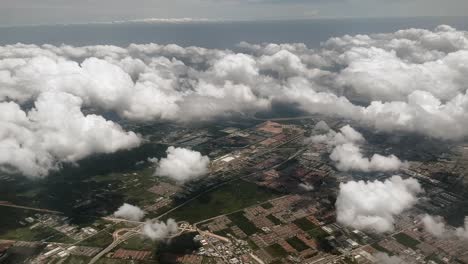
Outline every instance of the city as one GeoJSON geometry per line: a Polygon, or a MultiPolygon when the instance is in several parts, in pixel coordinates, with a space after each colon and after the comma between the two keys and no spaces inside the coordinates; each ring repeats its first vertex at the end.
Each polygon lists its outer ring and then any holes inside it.
{"type": "MultiPolygon", "coordinates": [[[[338,171],[328,156],[330,149],[326,144],[307,141],[319,121],[324,120],[335,131],[350,121],[332,119],[321,116],[308,116],[301,118],[282,118],[264,121],[257,119],[247,121],[254,124],[245,128],[231,125],[214,132],[205,129],[183,130],[150,138],[155,143],[201,150],[212,159],[207,177],[181,184],[152,174],[155,164],[143,160],[137,170],[119,175],[112,174],[99,176],[92,180],[106,182],[118,176],[122,179],[107,185],[126,194],[126,200],[135,201],[150,217],[159,220],[176,219],[179,232],[155,244],[140,231],[145,222],[125,220],[109,215],[98,218],[86,226],[73,224],[62,212],[35,208],[22,208],[29,216],[19,221],[20,227],[1,236],[0,250],[3,258],[28,258],[30,263],[151,263],[157,260],[168,263],[379,263],[379,258],[397,256],[405,263],[468,263],[468,243],[462,239],[436,237],[424,228],[422,216],[428,213],[448,216],[463,205],[467,194],[459,186],[465,184],[466,149],[462,146],[446,146],[441,150],[436,146],[422,157],[415,155],[415,148],[405,148],[397,143],[368,139],[364,147],[366,152],[390,153],[394,147],[409,153],[398,153],[407,157],[408,165],[396,173],[404,178],[413,177],[420,182],[424,190],[415,206],[394,217],[393,231],[380,233],[363,231],[344,225],[337,221],[335,205],[340,185],[354,179],[364,180],[387,179],[392,173],[345,173],[338,171]]],[[[76,200],[75,208],[85,207],[96,202],[91,198],[87,200],[76,200]]],[[[6,201],[0,206],[17,206],[6,201]]],[[[422,148],[431,148],[429,143],[422,148]]]]}

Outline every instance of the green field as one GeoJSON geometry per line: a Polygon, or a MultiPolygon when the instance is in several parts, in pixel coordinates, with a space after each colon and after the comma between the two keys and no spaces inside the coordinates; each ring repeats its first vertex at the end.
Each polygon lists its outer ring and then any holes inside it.
{"type": "Polygon", "coordinates": [[[141,236],[135,236],[121,243],[119,246],[124,249],[131,250],[151,250],[155,248],[155,244],[149,239],[145,237],[141,236]]]}
{"type": "Polygon", "coordinates": [[[253,183],[247,182],[243,180],[236,180],[213,191],[202,195],[189,203],[167,215],[166,218],[173,218],[179,221],[184,220],[193,223],[216,216],[224,214],[228,214],[273,198],[277,196],[277,194],[264,188],[260,187],[253,183]]]}
{"type": "Polygon", "coordinates": [[[265,248],[266,251],[274,258],[284,258],[288,256],[288,254],[284,248],[278,244],[274,244],[265,248]]]}
{"type": "Polygon", "coordinates": [[[73,243],[74,240],[63,234],[49,227],[40,226],[32,229],[28,227],[14,229],[0,236],[0,239],[12,240],[29,241],[40,241],[42,240],[50,242],[69,243],[73,243]]]}
{"type": "Polygon", "coordinates": [[[296,225],[304,231],[307,231],[311,230],[319,228],[314,224],[305,218],[300,218],[302,219],[298,219],[293,222],[296,225]]]}
{"type": "Polygon", "coordinates": [[[79,245],[84,246],[94,247],[98,247],[105,248],[106,247],[113,242],[113,238],[111,234],[106,231],[101,231],[101,232],[79,243],[79,245]]]}
{"type": "Polygon", "coordinates": [[[269,202],[265,202],[267,203],[264,203],[260,206],[263,207],[265,209],[269,209],[273,208],[273,205],[269,202]]]}
{"type": "Polygon", "coordinates": [[[377,250],[388,254],[391,255],[393,255],[393,253],[389,251],[385,248],[380,245],[376,242],[376,243],[371,244],[372,247],[377,250]]]}
{"type": "Polygon", "coordinates": [[[246,234],[249,236],[254,234],[260,231],[260,230],[256,229],[258,228],[244,216],[242,211],[231,214],[227,216],[230,217],[228,218],[246,234]]]}
{"type": "Polygon", "coordinates": [[[404,233],[399,233],[395,235],[394,236],[394,237],[397,241],[398,242],[403,245],[409,247],[413,249],[417,249],[417,246],[420,242],[409,236],[404,233]]]}
{"type": "MultiPolygon", "coordinates": [[[[91,259],[90,257],[80,256],[70,256],[63,262],[58,262],[65,264],[88,264],[91,259]]],[[[95,263],[100,264],[126,264],[135,263],[134,261],[130,260],[113,259],[107,258],[102,258],[95,263]]]]}
{"type": "Polygon", "coordinates": [[[305,218],[300,218],[302,219],[298,219],[293,222],[295,224],[304,231],[306,232],[312,237],[320,243],[321,240],[322,242],[324,238],[328,236],[328,235],[321,227],[317,226],[316,225],[305,218]]]}
{"type": "Polygon", "coordinates": [[[281,220],[280,220],[273,215],[267,215],[266,218],[270,220],[274,225],[280,225],[282,223],[281,220]]]}
{"type": "Polygon", "coordinates": [[[303,241],[296,237],[293,237],[288,239],[285,241],[289,244],[295,249],[299,252],[303,251],[309,248],[303,241]]]}

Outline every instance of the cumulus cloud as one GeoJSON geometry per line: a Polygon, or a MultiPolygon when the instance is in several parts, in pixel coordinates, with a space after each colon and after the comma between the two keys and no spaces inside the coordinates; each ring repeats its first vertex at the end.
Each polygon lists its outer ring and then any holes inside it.
{"type": "Polygon", "coordinates": [[[348,143],[360,143],[365,142],[365,140],[361,133],[360,133],[350,126],[348,125],[342,127],[338,133],[328,127],[328,125],[323,121],[319,121],[314,127],[313,131],[315,134],[310,137],[306,139],[306,142],[319,143],[325,143],[332,146],[336,146],[348,143]]]}
{"type": "Polygon", "coordinates": [[[325,121],[321,120],[322,121],[317,122],[314,127],[313,131],[320,134],[324,134],[330,131],[331,129],[325,121]]]}
{"type": "Polygon", "coordinates": [[[330,155],[331,160],[336,161],[336,168],[341,171],[361,171],[365,172],[380,171],[395,171],[400,169],[404,164],[394,155],[387,156],[383,156],[378,154],[374,154],[370,159],[363,157],[363,155],[360,148],[354,144],[346,143],[335,147],[330,155]]]}
{"type": "Polygon", "coordinates": [[[168,219],[166,223],[164,222],[160,222],[156,220],[148,220],[143,227],[142,232],[145,235],[154,241],[163,241],[168,239],[172,236],[178,233],[178,226],[174,219],[168,219]]]}
{"type": "Polygon", "coordinates": [[[371,181],[367,182],[361,181],[352,181],[345,183],[341,183],[336,203],[337,217],[337,221],[342,224],[348,226],[361,230],[365,230],[380,233],[386,232],[394,230],[394,216],[400,214],[405,210],[411,208],[417,201],[416,195],[423,191],[418,181],[412,178],[407,179],[403,179],[399,176],[394,176],[384,181],[371,181]]]}
{"type": "Polygon", "coordinates": [[[36,101],[34,108],[27,112],[23,111],[18,104],[11,102],[4,102],[0,103],[0,155],[0,169],[4,171],[17,172],[30,176],[44,176],[51,170],[57,169],[64,162],[75,162],[94,153],[112,153],[118,150],[133,148],[140,144],[140,137],[132,132],[126,132],[117,124],[97,115],[84,115],[81,111],[82,99],[66,93],[56,92],[47,92],[41,94],[36,101]]]}
{"type": "Polygon", "coordinates": [[[337,169],[341,171],[361,171],[365,172],[380,171],[396,171],[407,164],[403,162],[394,155],[384,156],[377,154],[373,154],[371,158],[364,157],[359,144],[364,143],[365,140],[361,133],[357,131],[349,125],[342,127],[338,133],[328,127],[327,123],[321,121],[316,124],[313,130],[315,134],[305,140],[306,143],[324,143],[334,147],[330,155],[330,159],[335,162],[337,169]]]}
{"type": "MultiPolygon", "coordinates": [[[[267,43],[259,45],[241,43],[237,51],[153,44],[139,45],[133,44],[126,47],[99,45],[83,47],[21,44],[0,46],[0,106],[14,112],[13,118],[2,122],[21,123],[23,133],[37,134],[38,121],[31,120],[34,114],[25,111],[25,105],[36,104],[48,96],[51,105],[64,104],[65,97],[74,98],[71,107],[77,115],[84,108],[117,113],[120,117],[132,121],[164,120],[182,122],[204,120],[270,109],[272,101],[292,103],[309,112],[349,119],[368,127],[383,131],[398,131],[416,133],[442,139],[462,139],[468,135],[468,97],[466,84],[468,80],[468,33],[443,25],[433,30],[407,29],[391,33],[335,37],[328,40],[318,49],[311,49],[303,44],[279,44],[267,43]],[[22,124],[34,122],[33,131],[22,124]]],[[[136,136],[99,116],[82,114],[81,120],[97,120],[128,144],[112,143],[113,149],[100,143],[94,148],[95,138],[81,134],[79,148],[72,151],[72,144],[60,141],[43,148],[39,143],[18,143],[18,137],[10,130],[0,133],[0,139],[7,149],[13,149],[15,154],[2,154],[0,161],[2,170],[18,171],[30,175],[45,175],[50,169],[58,167],[61,162],[73,162],[95,153],[106,153],[135,146],[136,136]],[[66,146],[66,158],[62,159],[58,149],[66,146]],[[27,165],[19,164],[23,157],[27,165]]],[[[57,118],[52,112],[46,112],[48,121],[57,118]]]]}
{"type": "Polygon", "coordinates": [[[465,223],[463,227],[454,228],[447,226],[442,217],[438,216],[433,216],[426,214],[421,219],[422,222],[426,231],[430,233],[436,237],[443,238],[450,238],[457,237],[461,239],[468,239],[468,217],[465,217],[465,223]]]}
{"type": "Polygon", "coordinates": [[[175,180],[180,183],[196,179],[208,173],[209,171],[208,167],[210,162],[209,158],[206,156],[202,156],[200,152],[195,151],[183,148],[176,148],[171,146],[166,150],[167,157],[162,159],[157,163],[157,167],[155,173],[156,175],[161,176],[168,177],[175,180]]]}
{"type": "Polygon", "coordinates": [[[117,211],[113,214],[115,217],[133,221],[141,221],[145,215],[146,213],[140,208],[136,206],[126,203],[123,204],[123,205],[119,207],[117,211]]]}

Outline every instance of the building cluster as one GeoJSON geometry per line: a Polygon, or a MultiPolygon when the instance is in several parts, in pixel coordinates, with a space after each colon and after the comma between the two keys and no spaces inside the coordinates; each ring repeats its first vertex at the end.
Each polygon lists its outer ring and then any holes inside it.
{"type": "MultiPolygon", "coordinates": [[[[247,128],[226,127],[217,132],[201,129],[183,129],[159,135],[156,139],[161,143],[203,150],[211,157],[210,174],[203,178],[180,186],[173,182],[154,177],[150,182],[135,173],[126,173],[120,190],[141,189],[150,194],[141,207],[147,212],[156,215],[174,205],[176,201],[184,201],[221,183],[240,178],[277,193],[276,198],[224,215],[202,221],[199,225],[192,223],[184,223],[188,232],[197,232],[195,239],[201,246],[192,252],[172,256],[171,261],[178,263],[225,263],[236,264],[259,263],[303,263],[307,264],[346,263],[370,264],[380,262],[380,255],[398,258],[403,263],[413,264],[468,263],[468,241],[456,237],[436,238],[425,230],[420,220],[422,214],[429,213],[434,215],[447,213],[466,201],[467,197],[457,190],[466,180],[465,172],[468,168],[468,147],[455,147],[456,160],[452,154],[442,153],[436,156],[425,154],[420,157],[433,159],[410,161],[408,167],[399,172],[404,177],[414,177],[423,185],[425,198],[420,200],[414,208],[395,217],[395,230],[389,233],[377,234],[352,229],[337,222],[334,205],[339,184],[351,180],[372,180],[388,178],[388,173],[338,173],[329,158],[330,148],[327,144],[306,142],[307,131],[311,130],[314,120],[304,120],[291,124],[269,121],[247,128]]],[[[21,224],[30,229],[49,228],[71,240],[60,243],[52,243],[45,240],[32,243],[19,241],[0,241],[0,263],[12,247],[39,248],[41,253],[30,263],[46,263],[51,259],[64,259],[70,256],[93,257],[101,251],[101,247],[86,246],[76,242],[98,234],[102,229],[97,226],[80,227],[72,224],[66,216],[49,214],[35,214],[21,220],[21,224]]],[[[128,260],[136,263],[150,259],[155,255],[149,250],[130,250],[123,247],[118,247],[104,256],[110,259],[128,260]]],[[[343,121],[326,121],[335,130],[343,125],[343,121]]],[[[83,198],[74,207],[86,206],[91,200],[83,198]]],[[[363,151],[376,152],[377,146],[364,146],[363,151]]],[[[382,154],[390,150],[379,145],[382,154]]]]}

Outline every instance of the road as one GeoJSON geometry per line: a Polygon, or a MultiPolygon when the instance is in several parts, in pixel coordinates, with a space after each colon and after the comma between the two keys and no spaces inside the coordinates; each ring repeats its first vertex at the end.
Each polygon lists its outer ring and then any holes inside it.
{"type": "Polygon", "coordinates": [[[98,260],[109,252],[122,242],[136,235],[140,234],[141,225],[132,229],[122,229],[116,230],[113,234],[114,241],[107,247],[100,252],[90,260],[89,264],[93,264],[97,262],[98,260]],[[119,233],[122,231],[127,231],[124,235],[120,236],[119,233]]]}
{"type": "MultiPolygon", "coordinates": [[[[244,176],[235,178],[221,183],[212,187],[171,209],[167,211],[152,220],[159,220],[163,217],[193,201],[203,195],[207,193],[217,189],[227,184],[237,180],[247,178],[258,173],[264,172],[280,166],[286,162],[296,157],[303,152],[307,148],[302,148],[292,155],[288,157],[288,159],[283,162],[261,170],[256,171],[244,176]]],[[[120,237],[119,237],[111,244],[92,259],[88,264],[93,264],[103,256],[109,252],[118,245],[122,242],[136,234],[129,232],[120,237]],[[131,234],[128,238],[126,235],[130,233],[131,234]]],[[[267,150],[255,155],[263,155],[269,153],[274,150],[299,138],[301,135],[295,135],[286,141],[272,148],[267,149],[267,150]]],[[[213,234],[209,232],[199,230],[196,225],[202,222],[208,220],[204,220],[193,225],[195,230],[193,230],[225,241],[229,241],[229,239],[213,234]]],[[[107,219],[113,221],[118,221],[118,220],[136,223],[140,225],[135,228],[141,229],[144,223],[135,221],[131,221],[118,219],[113,219],[108,217],[107,219]]],[[[178,233],[180,234],[184,231],[178,233]]]]}
{"type": "MultiPolygon", "coordinates": [[[[305,148],[299,150],[285,161],[281,163],[262,170],[256,171],[244,176],[236,178],[233,179],[225,182],[223,182],[210,188],[179,205],[164,213],[155,218],[155,219],[159,219],[164,216],[176,210],[189,203],[203,195],[214,190],[234,181],[241,179],[247,178],[258,173],[264,172],[280,166],[286,162],[292,159],[297,156],[304,151],[305,148]]],[[[275,149],[286,144],[298,139],[299,135],[293,137],[285,142],[266,151],[259,154],[257,155],[263,155],[269,153],[275,149]]]]}
{"type": "MultiPolygon", "coordinates": [[[[133,237],[134,236],[142,234],[142,228],[144,223],[139,222],[142,223],[138,226],[133,228],[124,228],[114,231],[112,235],[114,241],[109,245],[90,260],[89,264],[94,264],[102,257],[111,251],[117,246],[121,243],[133,237]],[[122,236],[119,234],[125,232],[122,236]]],[[[178,226],[179,232],[168,238],[173,238],[179,236],[185,232],[199,232],[205,235],[214,237],[223,241],[228,242],[230,240],[224,237],[219,236],[210,232],[202,231],[184,222],[178,226]]],[[[136,221],[131,221],[134,222],[136,221]]]]}
{"type": "Polygon", "coordinates": [[[47,209],[38,208],[23,206],[13,204],[7,201],[0,201],[0,206],[16,208],[21,209],[36,211],[41,212],[53,214],[62,214],[61,212],[47,209]]]}

